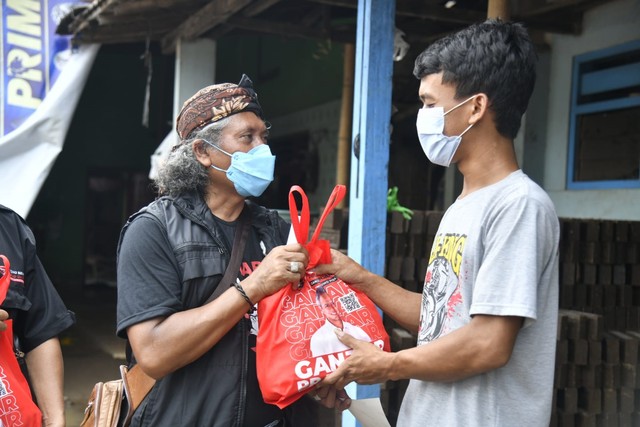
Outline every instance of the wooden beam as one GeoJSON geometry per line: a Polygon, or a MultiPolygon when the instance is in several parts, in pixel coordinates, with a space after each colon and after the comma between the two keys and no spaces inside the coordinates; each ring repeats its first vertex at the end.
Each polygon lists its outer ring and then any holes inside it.
{"type": "Polygon", "coordinates": [[[489,0],[487,10],[487,18],[500,19],[504,21],[510,21],[510,9],[508,0],[489,0]]]}
{"type": "Polygon", "coordinates": [[[73,38],[73,42],[80,45],[85,44],[110,44],[131,43],[142,42],[146,41],[148,36],[150,41],[160,41],[165,32],[166,31],[156,32],[151,32],[141,29],[132,31],[124,32],[121,30],[111,29],[96,34],[81,32],[73,38]]]}
{"type": "Polygon", "coordinates": [[[144,28],[153,28],[157,27],[164,28],[167,32],[173,29],[183,21],[184,19],[174,13],[166,12],[161,13],[155,13],[150,16],[140,20],[140,15],[115,16],[111,15],[107,16],[103,15],[99,18],[99,31],[102,31],[102,28],[106,27],[117,26],[126,32],[127,26],[144,28]]]}
{"type": "Polygon", "coordinates": [[[98,0],[90,5],[84,11],[74,18],[73,22],[69,26],[69,34],[76,34],[86,28],[90,23],[93,20],[101,14],[101,13],[119,0],[98,0]]]}
{"type": "Polygon", "coordinates": [[[552,33],[560,34],[579,35],[582,30],[582,20],[583,12],[577,12],[572,14],[572,17],[564,19],[551,20],[539,18],[527,19],[518,19],[518,17],[514,17],[514,21],[523,21],[530,29],[552,33]]]}
{"type": "Polygon", "coordinates": [[[250,8],[243,10],[242,15],[246,17],[252,17],[257,15],[268,9],[274,5],[280,2],[282,0],[255,0],[252,4],[250,8]]]}
{"type": "MultiPolygon", "coordinates": [[[[245,8],[242,12],[242,16],[247,17],[252,17],[266,10],[282,0],[256,0],[250,8],[245,8]]],[[[224,24],[219,25],[208,34],[209,37],[215,40],[223,36],[231,31],[236,27],[232,26],[234,25],[224,24]]]]}
{"type": "Polygon", "coordinates": [[[577,12],[581,12],[587,9],[603,4],[611,2],[613,0],[556,0],[552,2],[527,2],[521,5],[518,14],[526,19],[529,19],[543,15],[561,11],[571,10],[577,12]]]}
{"type": "MultiPolygon", "coordinates": [[[[350,151],[353,110],[354,82],[355,66],[355,45],[351,43],[345,43],[343,50],[343,79],[339,128],[338,137],[338,146],[336,152],[337,156],[336,163],[336,184],[349,184],[349,163],[351,155],[350,151]]],[[[347,200],[343,200],[337,208],[344,208],[347,200]]]]}
{"type": "Polygon", "coordinates": [[[484,13],[471,10],[459,8],[452,8],[448,9],[443,6],[427,4],[426,2],[420,2],[417,4],[412,0],[400,0],[396,2],[396,13],[400,16],[407,16],[459,24],[469,24],[482,21],[486,18],[484,13]]]}
{"type": "Polygon", "coordinates": [[[235,27],[227,22],[217,26],[209,32],[207,33],[207,37],[216,40],[222,37],[228,33],[234,30],[236,27],[235,27]]]}
{"type": "Polygon", "coordinates": [[[159,9],[173,10],[175,14],[175,9],[179,7],[185,9],[186,11],[193,10],[197,10],[197,4],[192,0],[138,0],[136,1],[130,1],[118,3],[118,4],[111,8],[111,12],[115,15],[144,14],[152,10],[155,11],[159,9]]]}
{"type": "Polygon", "coordinates": [[[321,20],[325,13],[325,9],[330,7],[326,5],[318,5],[320,6],[315,6],[308,12],[303,16],[300,17],[298,24],[303,26],[310,27],[314,25],[317,22],[321,20]]]}
{"type": "MultiPolygon", "coordinates": [[[[483,21],[485,18],[485,13],[459,8],[454,8],[448,9],[443,6],[428,4],[424,2],[416,2],[413,0],[398,0],[396,3],[396,16],[406,16],[452,23],[469,24],[475,22],[483,21]]],[[[306,0],[311,2],[347,8],[357,8],[357,0],[306,0]]]]}
{"type": "Polygon", "coordinates": [[[329,39],[340,42],[345,43],[349,42],[353,43],[355,39],[355,33],[351,32],[337,31],[329,31],[322,29],[313,28],[284,23],[278,23],[270,21],[239,17],[232,17],[227,20],[226,25],[232,26],[241,29],[251,31],[288,37],[314,39],[329,39]]]}
{"type": "Polygon", "coordinates": [[[177,39],[192,40],[200,36],[206,32],[225,22],[236,13],[251,3],[251,0],[213,0],[198,11],[184,22],[177,28],[164,37],[161,44],[163,53],[170,53],[174,51],[177,39]]]}

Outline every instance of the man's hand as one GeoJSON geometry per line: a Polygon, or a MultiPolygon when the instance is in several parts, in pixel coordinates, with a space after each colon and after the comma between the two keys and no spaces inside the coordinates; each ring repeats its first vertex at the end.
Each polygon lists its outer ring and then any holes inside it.
{"type": "Polygon", "coordinates": [[[331,248],[332,264],[322,264],[313,268],[313,271],[318,274],[334,274],[345,282],[359,290],[363,291],[363,285],[365,285],[371,281],[367,278],[373,274],[367,270],[348,256],[337,250],[331,248]]]}
{"type": "Polygon", "coordinates": [[[333,386],[338,390],[344,389],[346,385],[355,380],[359,384],[371,384],[382,383],[389,379],[388,371],[392,364],[393,360],[393,353],[388,353],[383,351],[373,344],[365,341],[359,340],[341,331],[336,330],[336,334],[340,341],[352,349],[351,355],[343,361],[336,370],[328,375],[319,383],[319,387],[329,386],[333,386]]]}
{"type": "Polygon", "coordinates": [[[250,284],[245,289],[254,303],[276,292],[289,283],[296,287],[304,275],[306,267],[308,263],[308,254],[305,248],[297,243],[278,246],[269,252],[256,269],[248,278],[243,281],[243,285],[250,284]]]}
{"type": "Polygon", "coordinates": [[[4,310],[0,309],[0,332],[6,330],[7,328],[7,326],[5,322],[4,321],[8,319],[8,312],[4,310]]]}
{"type": "Polygon", "coordinates": [[[307,394],[320,404],[328,408],[334,408],[343,411],[351,406],[351,400],[344,389],[337,389],[333,386],[326,386],[318,385],[307,394]]]}

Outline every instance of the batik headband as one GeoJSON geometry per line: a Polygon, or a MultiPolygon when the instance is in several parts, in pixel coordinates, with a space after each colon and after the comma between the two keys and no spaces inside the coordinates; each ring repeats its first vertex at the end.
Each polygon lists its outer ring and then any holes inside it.
{"type": "Polygon", "coordinates": [[[181,140],[186,140],[193,131],[201,129],[212,123],[234,114],[247,111],[253,112],[263,119],[263,111],[258,101],[256,92],[254,91],[252,82],[249,77],[243,74],[239,84],[225,83],[209,86],[200,90],[184,103],[176,122],[176,130],[181,140]]]}

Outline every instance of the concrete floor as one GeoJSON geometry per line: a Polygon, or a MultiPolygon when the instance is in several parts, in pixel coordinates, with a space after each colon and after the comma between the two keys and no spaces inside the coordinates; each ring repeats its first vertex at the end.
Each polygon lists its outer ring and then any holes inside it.
{"type": "Polygon", "coordinates": [[[116,301],[116,294],[115,289],[106,287],[102,288],[97,287],[74,296],[63,295],[67,307],[76,313],[76,324],[64,333],[61,338],[65,369],[65,393],[66,419],[68,427],[79,426],[83,418],[88,398],[96,382],[117,379],[119,375],[119,365],[125,363],[124,340],[115,337],[116,301]]]}

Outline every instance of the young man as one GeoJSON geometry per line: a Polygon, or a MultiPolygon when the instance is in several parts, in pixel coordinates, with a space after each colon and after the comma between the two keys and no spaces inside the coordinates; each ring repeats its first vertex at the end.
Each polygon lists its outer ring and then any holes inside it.
{"type": "Polygon", "coordinates": [[[257,322],[254,304],[290,283],[298,283],[309,259],[305,249],[299,244],[284,245],[290,228],[276,213],[245,199],[259,196],[272,181],[275,159],[267,144],[268,128],[251,81],[244,75],[239,84],[224,83],[203,88],[184,104],[175,126],[181,141],[173,149],[155,181],[162,197],[131,217],[122,232],[118,252],[118,335],[128,338],[136,361],[144,372],[158,381],[133,415],[131,426],[278,426],[315,425],[315,402],[307,398],[301,399],[283,411],[273,405],[265,404],[257,383],[255,345],[257,322]],[[231,282],[221,283],[232,252],[236,226],[243,211],[249,214],[251,224],[240,267],[231,282]],[[219,286],[224,292],[210,302],[205,302],[219,286]]]}
{"type": "MultiPolygon", "coordinates": [[[[398,418],[398,426],[548,426],[552,402],[558,298],[558,258],[559,222],[553,205],[545,192],[518,168],[513,143],[534,86],[536,56],[526,30],[519,24],[488,20],[435,42],[416,59],[414,74],[420,80],[419,95],[424,107],[418,112],[417,129],[420,142],[429,160],[444,167],[455,162],[464,178],[462,192],[444,215],[433,244],[422,296],[411,292],[367,271],[335,250],[332,265],[317,267],[317,273],[332,272],[365,293],[389,316],[408,329],[418,332],[417,347],[393,353],[382,352],[376,347],[336,330],[341,340],[355,351],[324,383],[340,389],[351,381],[366,384],[411,378],[398,418]]],[[[316,392],[322,397],[325,391],[321,386],[316,392]]]]}

